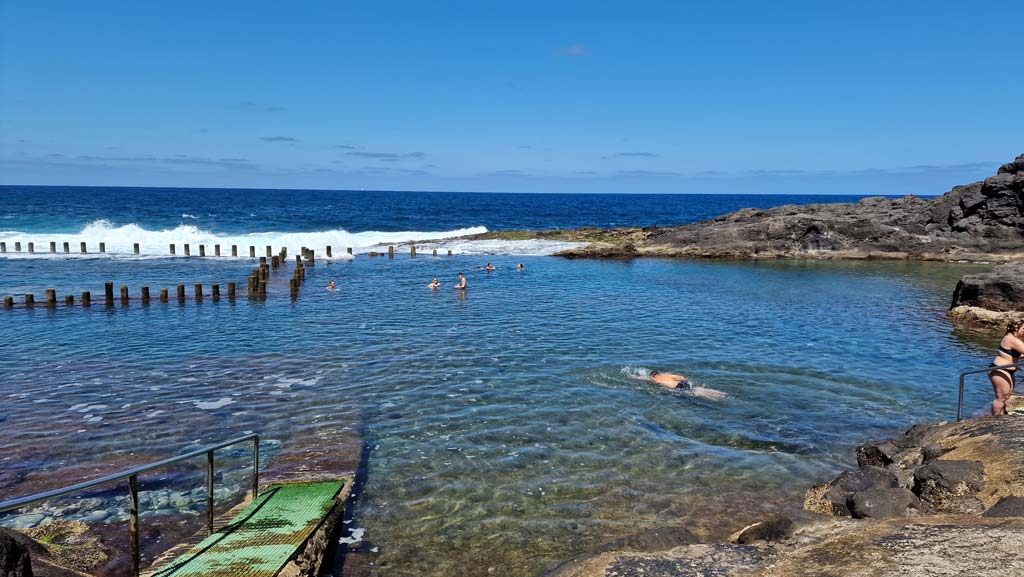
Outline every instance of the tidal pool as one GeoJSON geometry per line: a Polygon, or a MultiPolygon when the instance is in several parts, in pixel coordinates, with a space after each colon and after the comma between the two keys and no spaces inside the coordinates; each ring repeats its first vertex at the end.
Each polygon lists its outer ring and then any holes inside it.
{"type": "MultiPolygon", "coordinates": [[[[978,266],[895,262],[568,261],[552,257],[364,257],[310,268],[300,299],[117,306],[0,311],[0,499],[17,496],[175,454],[251,430],[263,434],[269,476],[348,471],[363,463],[365,482],[356,498],[349,547],[346,575],[531,577],[655,527],[685,526],[704,538],[718,538],[763,513],[798,506],[803,489],[853,462],[853,447],[868,439],[893,434],[913,423],[955,417],[956,377],[961,370],[988,364],[991,342],[956,335],[943,315],[957,278],[978,266]],[[699,399],[628,378],[630,366],[686,373],[694,382],[729,393],[722,402],[699,399]],[[466,272],[471,287],[464,295],[452,289],[457,271],[466,272]],[[477,269],[487,258],[500,268],[491,274],[477,269]],[[425,286],[434,275],[445,284],[438,292],[425,286]],[[322,290],[334,278],[340,291],[322,290]]],[[[244,280],[248,262],[123,261],[0,261],[0,281],[42,292],[25,270],[70,290],[101,292],[103,279],[129,285],[244,280]]],[[[198,516],[203,504],[188,501],[197,469],[172,478],[145,504],[150,524],[183,512],[198,516]]],[[[226,458],[218,486],[225,501],[245,489],[247,460],[241,451],[226,458]]],[[[66,514],[78,519],[104,510],[103,522],[124,518],[124,497],[111,490],[66,514]]],[[[38,523],[61,511],[57,505],[3,517],[5,525],[38,523]]],[[[983,379],[970,382],[968,412],[984,407],[990,393],[983,379]]]]}

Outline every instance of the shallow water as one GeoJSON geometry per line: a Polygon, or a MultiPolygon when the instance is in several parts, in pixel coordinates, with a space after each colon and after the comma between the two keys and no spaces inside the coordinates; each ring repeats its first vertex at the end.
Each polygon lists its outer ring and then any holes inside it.
{"type": "MultiPolygon", "coordinates": [[[[688,525],[707,537],[726,533],[761,511],[790,506],[806,486],[851,463],[855,445],[920,422],[955,416],[957,372],[989,362],[989,342],[960,339],[943,316],[956,278],[979,267],[923,263],[815,262],[567,261],[552,257],[488,257],[500,270],[485,274],[480,257],[397,257],[320,264],[310,270],[300,300],[235,301],[1,311],[0,496],[9,497],[88,477],[112,463],[156,459],[251,430],[264,434],[269,468],[343,470],[354,466],[365,446],[367,483],[357,498],[354,526],[367,529],[345,569],[349,575],[538,575],[560,563],[656,525],[688,525]],[[730,393],[722,402],[698,399],[627,378],[623,367],[647,367],[687,374],[695,382],[730,393]],[[471,289],[463,296],[450,288],[458,270],[467,272],[471,289]],[[432,275],[446,283],[440,292],[425,288],[432,275]],[[320,290],[332,278],[342,290],[320,290]]],[[[124,284],[243,280],[250,263],[155,258],[139,262],[0,259],[0,285],[40,291],[48,283],[99,293],[106,278],[124,284]]],[[[220,482],[223,494],[243,490],[246,461],[239,453],[220,482]]],[[[980,379],[969,388],[968,410],[980,408],[989,397],[980,379]]],[[[93,505],[119,517],[124,505],[112,496],[93,505]]]]}

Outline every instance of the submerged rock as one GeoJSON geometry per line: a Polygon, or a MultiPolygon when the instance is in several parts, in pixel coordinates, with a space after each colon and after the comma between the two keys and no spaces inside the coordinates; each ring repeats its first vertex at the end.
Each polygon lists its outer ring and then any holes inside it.
{"type": "Polygon", "coordinates": [[[698,543],[699,539],[687,528],[670,526],[645,531],[641,533],[621,538],[609,544],[605,549],[619,551],[649,551],[666,550],[678,546],[698,543]]]}
{"type": "Polygon", "coordinates": [[[792,536],[794,528],[794,521],[788,517],[781,516],[752,524],[736,532],[729,538],[730,542],[743,545],[754,543],[758,541],[773,542],[784,541],[792,536]]]}

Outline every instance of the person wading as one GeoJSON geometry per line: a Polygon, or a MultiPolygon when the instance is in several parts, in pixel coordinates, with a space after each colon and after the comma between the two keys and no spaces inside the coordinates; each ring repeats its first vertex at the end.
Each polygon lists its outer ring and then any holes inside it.
{"type": "MultiPolygon", "coordinates": [[[[1000,343],[997,354],[990,367],[996,367],[1015,364],[1019,363],[1024,352],[1024,319],[1010,322],[1000,343]]],[[[1006,415],[1006,400],[1013,394],[1015,381],[1016,368],[995,368],[988,373],[996,397],[992,404],[992,414],[997,415],[1006,415]]]]}

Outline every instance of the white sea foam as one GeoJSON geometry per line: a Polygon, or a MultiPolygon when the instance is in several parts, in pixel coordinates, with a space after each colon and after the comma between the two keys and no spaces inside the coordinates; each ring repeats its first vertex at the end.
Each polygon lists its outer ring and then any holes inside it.
{"type": "Polygon", "coordinates": [[[342,537],[338,540],[340,544],[356,544],[361,542],[365,532],[365,528],[352,528],[350,536],[346,537],[342,537]]]}
{"type": "Polygon", "coordinates": [[[621,372],[625,375],[631,378],[644,379],[651,378],[652,370],[644,367],[638,366],[627,365],[621,368],[621,372]]]}
{"type": "Polygon", "coordinates": [[[212,410],[221,408],[234,402],[230,397],[223,397],[216,401],[194,401],[194,405],[198,408],[204,410],[212,410]]]}
{"type": "Polygon", "coordinates": [[[260,232],[229,234],[212,233],[192,224],[181,224],[172,229],[149,230],[134,224],[115,226],[108,220],[97,220],[87,225],[77,233],[29,233],[11,230],[0,230],[0,241],[6,242],[7,252],[0,256],[8,258],[28,257],[28,243],[34,243],[35,257],[81,258],[80,243],[86,242],[90,257],[98,257],[98,243],[105,242],[106,256],[134,256],[133,243],[139,243],[141,257],[164,257],[169,255],[169,244],[176,244],[177,256],[183,256],[183,244],[189,244],[193,255],[199,255],[199,245],[205,245],[207,256],[214,256],[214,245],[220,245],[222,256],[230,255],[232,245],[237,245],[240,257],[248,257],[248,247],[255,246],[259,255],[265,254],[265,246],[272,246],[275,252],[286,246],[290,254],[298,254],[301,247],[313,248],[321,259],[326,258],[323,252],[326,246],[332,246],[335,259],[350,259],[345,248],[352,247],[356,253],[379,250],[388,245],[397,245],[414,241],[439,241],[450,238],[487,232],[486,227],[471,227],[446,231],[404,231],[392,232],[372,231],[352,233],[342,229],[308,232],[260,232]],[[57,254],[49,254],[49,242],[57,242],[57,254]],[[14,252],[15,241],[22,243],[22,253],[14,252]],[[69,254],[63,252],[63,242],[69,243],[69,254]]]}
{"type": "Polygon", "coordinates": [[[451,249],[453,254],[478,255],[548,256],[564,250],[584,246],[588,243],[541,240],[473,240],[453,239],[419,244],[417,249],[421,252],[428,252],[435,248],[441,253],[451,249]]]}

